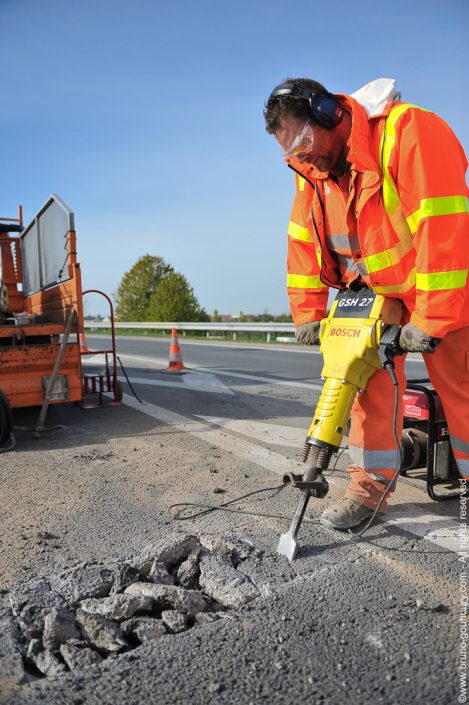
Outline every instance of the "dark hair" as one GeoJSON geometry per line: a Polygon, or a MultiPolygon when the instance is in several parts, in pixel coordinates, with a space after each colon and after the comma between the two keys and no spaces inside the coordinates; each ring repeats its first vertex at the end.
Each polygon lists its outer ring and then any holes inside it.
{"type": "MultiPolygon", "coordinates": [[[[311,113],[310,102],[306,99],[287,95],[273,96],[271,95],[265,103],[264,112],[264,116],[266,127],[266,131],[270,134],[275,133],[282,125],[284,119],[287,114],[297,118],[307,120],[311,113]]],[[[291,81],[296,83],[300,86],[315,91],[327,94],[328,92],[324,86],[318,82],[307,78],[289,78],[284,81],[291,81]]]]}

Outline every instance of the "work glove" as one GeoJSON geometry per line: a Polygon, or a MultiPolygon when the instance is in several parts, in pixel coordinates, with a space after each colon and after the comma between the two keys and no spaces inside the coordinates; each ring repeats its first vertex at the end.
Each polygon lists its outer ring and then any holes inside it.
{"type": "Polygon", "coordinates": [[[402,328],[399,341],[399,345],[403,350],[411,352],[433,353],[442,340],[429,335],[411,323],[407,323],[402,328]]]}
{"type": "Polygon", "coordinates": [[[319,344],[319,337],[320,321],[311,321],[301,325],[296,328],[295,333],[297,340],[301,343],[309,345],[314,345],[319,344]]]}

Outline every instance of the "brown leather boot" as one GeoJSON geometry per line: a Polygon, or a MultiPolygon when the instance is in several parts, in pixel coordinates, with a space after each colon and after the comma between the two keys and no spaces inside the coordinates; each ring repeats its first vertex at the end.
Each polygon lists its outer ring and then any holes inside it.
{"type": "Polygon", "coordinates": [[[339,502],[324,510],[320,517],[320,523],[326,527],[344,530],[355,527],[371,517],[374,510],[362,504],[356,500],[348,498],[342,498],[339,502]]]}

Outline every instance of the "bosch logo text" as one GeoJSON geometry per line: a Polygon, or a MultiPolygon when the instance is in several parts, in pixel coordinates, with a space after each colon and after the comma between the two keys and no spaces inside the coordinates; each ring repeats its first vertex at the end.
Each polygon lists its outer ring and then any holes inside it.
{"type": "Polygon", "coordinates": [[[331,328],[330,332],[330,336],[351,337],[355,338],[360,337],[361,332],[361,328],[340,328],[334,327],[336,328],[331,328]]]}

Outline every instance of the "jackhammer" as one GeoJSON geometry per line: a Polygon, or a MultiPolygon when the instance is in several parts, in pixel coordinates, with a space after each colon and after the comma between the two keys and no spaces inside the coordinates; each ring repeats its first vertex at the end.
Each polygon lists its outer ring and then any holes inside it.
{"type": "Polygon", "coordinates": [[[328,469],[332,456],[338,452],[344,435],[356,394],[362,392],[372,374],[381,367],[388,369],[396,386],[393,361],[394,356],[403,352],[398,345],[403,304],[397,299],[385,298],[368,288],[362,288],[356,291],[343,290],[338,293],[327,318],[321,322],[320,348],[324,361],[321,377],[324,383],[304,446],[303,460],[308,466],[304,474],[288,473],[283,477],[283,482],[300,489],[302,493],[289,530],[280,537],[277,552],[287,557],[290,561],[294,560],[297,550],[297,537],[310,497],[323,498],[327,495],[329,487],[323,472],[328,469]]]}

